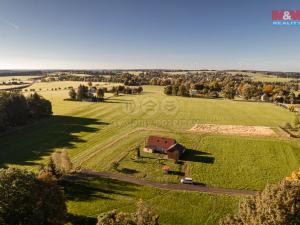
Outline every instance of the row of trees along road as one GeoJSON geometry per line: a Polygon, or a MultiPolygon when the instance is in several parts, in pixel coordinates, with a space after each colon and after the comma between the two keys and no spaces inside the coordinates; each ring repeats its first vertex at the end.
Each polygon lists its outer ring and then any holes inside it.
{"type": "Polygon", "coordinates": [[[45,99],[36,93],[30,95],[30,96],[26,97],[22,94],[17,92],[0,92],[0,131],[4,131],[10,127],[13,127],[23,125],[30,121],[46,116],[52,115],[52,107],[51,102],[45,99]]]}

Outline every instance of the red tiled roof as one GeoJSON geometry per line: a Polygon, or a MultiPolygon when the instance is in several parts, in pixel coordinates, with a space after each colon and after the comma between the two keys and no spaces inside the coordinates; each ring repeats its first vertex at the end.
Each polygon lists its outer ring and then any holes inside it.
{"type": "Polygon", "coordinates": [[[158,147],[163,149],[167,149],[169,148],[177,142],[174,139],[162,137],[156,136],[149,136],[146,141],[146,147],[158,147]]]}

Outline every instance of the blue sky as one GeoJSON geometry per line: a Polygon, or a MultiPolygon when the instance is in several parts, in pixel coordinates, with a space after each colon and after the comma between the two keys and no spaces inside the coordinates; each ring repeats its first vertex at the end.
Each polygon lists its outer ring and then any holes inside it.
{"type": "Polygon", "coordinates": [[[272,26],[271,15],[272,10],[287,9],[300,10],[300,0],[290,0],[200,0],[196,1],[188,0],[63,0],[0,0],[0,69],[129,69],[134,68],[207,69],[248,69],[294,71],[300,71],[300,27],[272,26]]]}

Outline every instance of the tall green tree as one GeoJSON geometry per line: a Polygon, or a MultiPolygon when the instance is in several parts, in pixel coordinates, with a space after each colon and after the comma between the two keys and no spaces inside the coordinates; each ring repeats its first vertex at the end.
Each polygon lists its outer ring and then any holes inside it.
{"type": "Polygon", "coordinates": [[[12,92],[4,92],[0,94],[0,111],[4,112],[5,113],[7,117],[7,121],[10,126],[15,126],[22,125],[26,123],[29,117],[29,109],[26,98],[22,95],[18,93],[12,92]]]}
{"type": "Polygon", "coordinates": [[[88,87],[83,85],[79,85],[77,92],[77,96],[76,94],[77,100],[81,101],[85,98],[88,98],[88,87]]]}
{"type": "Polygon", "coordinates": [[[105,94],[105,92],[103,88],[99,88],[96,90],[96,94],[97,98],[102,99],[104,98],[105,94]]]}
{"type": "Polygon", "coordinates": [[[164,94],[169,95],[173,94],[172,93],[172,85],[168,85],[164,87],[164,94]]]}
{"type": "Polygon", "coordinates": [[[75,100],[76,99],[76,95],[77,95],[74,89],[72,87],[69,91],[69,95],[72,100],[75,100]]]}
{"type": "Polygon", "coordinates": [[[50,115],[52,114],[52,106],[51,102],[45,99],[41,96],[36,93],[33,93],[35,94],[30,95],[27,100],[30,114],[34,117],[40,117],[50,115]]]}

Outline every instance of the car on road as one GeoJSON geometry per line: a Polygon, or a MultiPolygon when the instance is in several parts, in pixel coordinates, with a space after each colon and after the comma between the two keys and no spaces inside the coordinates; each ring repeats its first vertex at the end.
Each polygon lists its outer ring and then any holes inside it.
{"type": "Polygon", "coordinates": [[[193,184],[193,182],[192,178],[186,177],[184,178],[183,178],[179,181],[183,184],[193,184]]]}

